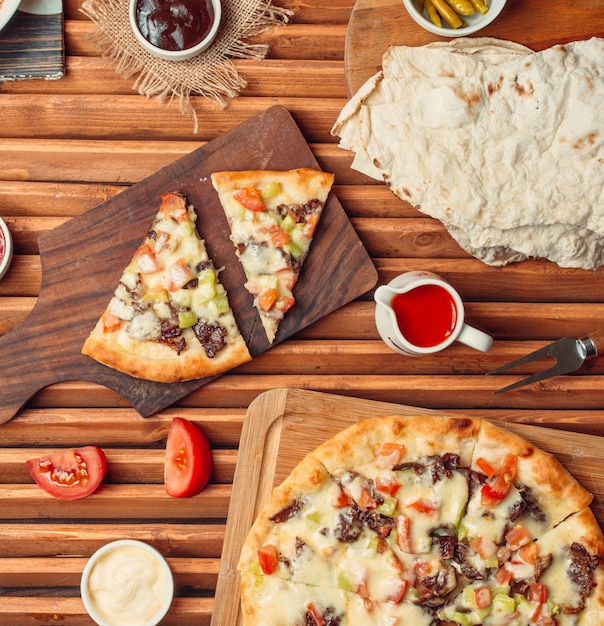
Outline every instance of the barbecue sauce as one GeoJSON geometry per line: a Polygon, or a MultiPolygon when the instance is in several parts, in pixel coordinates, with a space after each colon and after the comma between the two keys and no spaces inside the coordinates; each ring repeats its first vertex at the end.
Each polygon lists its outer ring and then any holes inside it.
{"type": "Polygon", "coordinates": [[[210,32],[214,19],[214,11],[211,0],[138,0],[137,4],[136,19],[140,32],[153,46],[169,51],[178,51],[192,48],[203,40],[210,32]]]}

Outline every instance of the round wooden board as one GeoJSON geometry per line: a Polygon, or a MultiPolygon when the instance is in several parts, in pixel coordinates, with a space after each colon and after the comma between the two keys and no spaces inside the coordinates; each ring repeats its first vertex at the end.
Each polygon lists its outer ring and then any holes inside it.
{"type": "MultiPolygon", "coordinates": [[[[571,3],[566,0],[508,0],[506,7],[494,22],[476,35],[509,40],[526,45],[537,52],[558,43],[589,38],[593,36],[604,37],[604,2],[591,0],[575,0],[571,3]]],[[[425,31],[412,20],[400,0],[357,0],[352,12],[348,27],[345,50],[345,71],[348,96],[352,95],[374,74],[381,68],[383,52],[391,45],[421,46],[433,41],[448,40],[425,31]]]]}

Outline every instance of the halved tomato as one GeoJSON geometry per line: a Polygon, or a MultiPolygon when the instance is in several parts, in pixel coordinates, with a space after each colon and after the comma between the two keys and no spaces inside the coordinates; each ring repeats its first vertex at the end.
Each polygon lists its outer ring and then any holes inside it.
{"type": "Polygon", "coordinates": [[[26,461],[30,473],[35,482],[43,489],[54,497],[67,500],[72,500],[82,498],[94,492],[102,481],[106,471],[106,457],[102,449],[92,446],[68,449],[26,461]]]}
{"type": "Polygon", "coordinates": [[[165,490],[171,497],[191,497],[201,492],[207,484],[211,476],[213,467],[212,455],[210,445],[204,434],[195,424],[181,417],[175,417],[172,421],[167,437],[164,473],[165,490]]]}

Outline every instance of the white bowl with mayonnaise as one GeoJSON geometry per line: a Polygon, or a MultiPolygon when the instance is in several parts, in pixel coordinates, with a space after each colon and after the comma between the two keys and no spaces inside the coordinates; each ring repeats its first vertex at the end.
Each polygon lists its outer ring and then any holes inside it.
{"type": "Polygon", "coordinates": [[[125,539],[112,542],[107,544],[94,553],[85,566],[81,580],[81,596],[85,607],[91,618],[100,626],[156,626],[168,612],[172,602],[174,591],[174,585],[172,573],[166,560],[156,549],[141,541],[125,539]]]}

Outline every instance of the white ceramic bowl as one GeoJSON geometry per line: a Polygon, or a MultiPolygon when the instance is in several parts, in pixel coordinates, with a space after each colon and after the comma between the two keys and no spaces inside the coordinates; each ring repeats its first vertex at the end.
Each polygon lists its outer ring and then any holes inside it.
{"type": "Polygon", "coordinates": [[[21,0],[3,0],[0,6],[0,31],[5,27],[12,18],[15,13],[19,7],[21,0]]]}
{"type": "Polygon", "coordinates": [[[11,235],[7,225],[0,217],[0,227],[1,237],[0,248],[4,247],[3,254],[0,255],[0,279],[5,275],[11,262],[13,253],[13,244],[11,235]]]}
{"type": "Polygon", "coordinates": [[[91,618],[100,626],[113,626],[124,624],[132,626],[157,626],[170,608],[174,593],[174,585],[172,573],[165,559],[156,549],[141,541],[125,539],[112,542],[105,545],[92,555],[85,567],[81,578],[80,589],[83,603],[91,618]]]}
{"type": "Polygon", "coordinates": [[[470,16],[460,16],[467,25],[456,29],[449,27],[446,22],[442,20],[443,26],[438,28],[425,13],[419,10],[418,0],[402,0],[405,7],[412,19],[423,28],[431,33],[446,37],[459,37],[471,35],[484,28],[495,20],[501,12],[506,4],[507,0],[489,0],[488,5],[488,11],[484,14],[476,12],[470,16]]]}
{"type": "Polygon", "coordinates": [[[138,0],[130,0],[129,12],[129,16],[131,27],[136,38],[142,47],[154,55],[167,60],[180,61],[192,58],[208,48],[212,43],[216,36],[220,25],[222,15],[221,0],[210,0],[214,14],[213,22],[209,31],[205,38],[196,45],[192,47],[174,51],[160,48],[149,42],[141,32],[137,23],[137,10],[138,0]]]}

